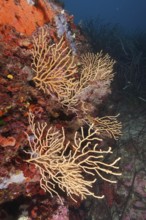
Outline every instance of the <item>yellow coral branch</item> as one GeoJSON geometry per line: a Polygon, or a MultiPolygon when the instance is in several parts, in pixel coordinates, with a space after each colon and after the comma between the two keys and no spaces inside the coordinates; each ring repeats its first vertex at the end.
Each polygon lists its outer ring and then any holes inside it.
{"type": "Polygon", "coordinates": [[[38,88],[51,95],[56,95],[59,100],[62,101],[67,100],[72,94],[73,89],[75,86],[74,77],[72,77],[77,71],[75,62],[75,58],[72,54],[72,51],[67,47],[63,37],[61,38],[57,44],[52,44],[51,46],[49,41],[48,43],[47,36],[47,32],[42,28],[40,33],[38,37],[34,37],[34,47],[32,51],[33,59],[32,66],[35,73],[35,75],[33,78],[38,88]]]}
{"type": "Polygon", "coordinates": [[[104,176],[103,177],[103,173],[117,176],[122,174],[116,171],[119,167],[114,165],[121,159],[119,158],[110,164],[104,162],[105,155],[112,152],[110,147],[105,151],[99,148],[98,143],[102,140],[98,138],[96,132],[98,131],[92,129],[95,126],[91,125],[88,129],[88,132],[86,136],[83,128],[81,128],[81,134],[75,133],[74,139],[73,143],[69,141],[66,141],[65,132],[62,127],[62,132],[56,130],[51,127],[46,126],[46,123],[39,123],[35,124],[33,113],[29,113],[29,118],[30,128],[33,135],[33,140],[27,133],[27,137],[31,148],[30,157],[26,162],[34,163],[39,170],[41,175],[40,185],[44,190],[49,192],[52,196],[55,193],[60,199],[60,196],[55,188],[56,184],[62,190],[66,192],[68,196],[75,200],[75,196],[80,196],[82,200],[89,195],[98,198],[103,198],[103,196],[98,196],[92,192],[92,188],[93,184],[96,180],[95,174],[98,174],[102,179],[112,183],[115,180],[111,180],[104,176]],[[88,174],[90,177],[90,181],[86,176],[86,179],[84,174],[88,174]]]}

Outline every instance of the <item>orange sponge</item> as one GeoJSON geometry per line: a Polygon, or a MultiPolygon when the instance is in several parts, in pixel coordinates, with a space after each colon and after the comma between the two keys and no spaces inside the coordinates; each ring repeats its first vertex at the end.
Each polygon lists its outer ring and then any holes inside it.
{"type": "Polygon", "coordinates": [[[41,26],[45,23],[51,21],[54,16],[54,13],[52,9],[49,4],[44,0],[37,0],[37,3],[35,7],[35,5],[31,5],[26,1],[28,0],[0,0],[0,25],[9,25],[14,27],[17,31],[26,35],[31,35],[31,33],[37,28],[35,27],[41,26]]]}

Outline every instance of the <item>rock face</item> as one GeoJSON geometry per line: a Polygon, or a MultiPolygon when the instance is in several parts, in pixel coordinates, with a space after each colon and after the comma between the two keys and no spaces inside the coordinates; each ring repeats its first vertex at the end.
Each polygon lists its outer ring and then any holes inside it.
{"type": "MultiPolygon", "coordinates": [[[[0,0],[0,98],[0,205],[0,219],[9,219],[10,215],[17,219],[30,219],[69,220],[68,206],[74,203],[66,194],[59,189],[58,193],[62,199],[62,203],[58,200],[57,196],[51,197],[40,186],[41,175],[36,165],[27,162],[32,155],[28,141],[33,141],[35,132],[31,135],[28,119],[29,112],[33,113],[40,124],[43,121],[61,131],[63,126],[67,134],[66,139],[72,141],[75,133],[80,127],[85,125],[90,127],[90,123],[100,124],[101,131],[104,131],[102,135],[98,132],[99,148],[105,143],[101,139],[106,136],[111,137],[113,127],[107,129],[105,125],[101,126],[102,123],[114,124],[117,131],[114,135],[117,137],[120,133],[116,119],[111,123],[112,119],[101,118],[101,122],[97,116],[95,121],[94,118],[98,112],[98,107],[105,99],[110,92],[110,83],[113,75],[105,75],[111,73],[113,62],[108,61],[110,57],[105,57],[99,54],[95,60],[95,64],[99,64],[97,58],[104,61],[97,78],[96,68],[89,68],[91,65],[81,67],[80,60],[80,56],[82,52],[87,52],[90,47],[87,42],[73,22],[73,16],[68,15],[60,6],[52,1],[40,0],[36,1],[18,0],[0,0]],[[40,52],[43,47],[43,42],[40,44],[40,34],[43,28],[47,33],[46,38],[47,44],[60,46],[60,38],[65,42],[62,45],[60,53],[56,56],[57,52],[53,50],[53,55],[49,53],[46,55],[45,60],[54,57],[59,60],[59,64],[54,62],[55,66],[52,65],[51,70],[55,70],[55,74],[60,67],[62,76],[57,76],[55,85],[68,75],[70,77],[69,69],[74,66],[64,62],[64,57],[73,56],[73,59],[67,59],[74,62],[77,70],[73,72],[73,79],[69,78],[65,85],[69,86],[68,83],[72,83],[78,94],[75,99],[76,106],[71,107],[58,99],[59,94],[49,86],[51,93],[45,93],[45,85],[43,91],[37,88],[37,83],[33,80],[35,72],[38,72],[38,62],[34,68],[34,64],[39,61],[39,54],[42,58],[46,50],[40,52]],[[36,50],[39,49],[39,53],[35,51],[36,57],[34,57],[34,39],[38,39],[39,47],[36,43],[36,50]],[[93,74],[93,79],[89,74],[84,78],[83,73],[85,72],[93,74]],[[106,67],[106,62],[109,62],[108,70],[103,74],[106,67]],[[16,211],[7,212],[7,206],[16,211]],[[64,53],[65,54],[61,61],[58,57],[64,53]],[[66,47],[70,52],[66,54],[66,47]],[[65,64],[71,67],[66,69],[65,64]]],[[[73,219],[83,219],[84,213],[76,213],[72,212],[73,219]]],[[[80,205],[80,198],[76,198],[76,205],[80,205]]],[[[68,88],[72,89],[70,93],[71,99],[74,92],[70,85],[68,88]]],[[[63,87],[58,87],[62,93],[63,87]]],[[[63,94],[66,98],[69,92],[63,94]]],[[[109,152],[104,147],[104,152],[109,152]]],[[[50,46],[50,48],[57,48],[54,46],[50,46]]],[[[36,151],[34,157],[38,156],[36,151]]],[[[47,81],[48,80],[44,80],[44,85],[47,81]]],[[[89,64],[90,62],[90,53],[89,55],[89,64]]],[[[44,133],[43,139],[46,134],[44,133]]]]}

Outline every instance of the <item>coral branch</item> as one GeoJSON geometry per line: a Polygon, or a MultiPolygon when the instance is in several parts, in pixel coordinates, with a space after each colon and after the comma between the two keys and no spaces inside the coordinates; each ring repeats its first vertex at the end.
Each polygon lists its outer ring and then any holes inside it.
{"type": "Polygon", "coordinates": [[[98,117],[94,118],[90,116],[87,116],[85,120],[85,121],[88,125],[92,123],[94,124],[95,128],[99,128],[97,129],[101,132],[106,132],[108,135],[116,140],[121,136],[122,132],[121,133],[122,126],[121,122],[118,121],[117,118],[119,115],[115,115],[117,116],[105,116],[100,118],[98,117]]]}
{"type": "Polygon", "coordinates": [[[116,182],[107,178],[103,176],[103,173],[117,176],[122,174],[119,172],[114,172],[119,168],[115,165],[121,159],[119,158],[110,164],[104,162],[105,155],[112,152],[110,147],[105,151],[101,150],[98,143],[102,140],[98,138],[97,133],[98,130],[93,130],[93,123],[88,129],[88,133],[89,134],[85,135],[84,128],[81,128],[81,134],[75,132],[73,143],[69,141],[66,141],[65,132],[62,127],[62,132],[58,131],[51,127],[50,128],[44,123],[39,123],[35,124],[34,119],[34,115],[31,113],[29,113],[29,118],[30,128],[33,135],[33,138],[27,134],[27,136],[31,150],[30,154],[30,158],[26,161],[32,163],[39,169],[41,175],[40,186],[46,191],[48,191],[51,195],[56,194],[60,198],[59,194],[55,188],[56,185],[69,196],[76,201],[74,198],[80,196],[83,200],[89,195],[98,198],[103,198],[103,196],[98,196],[92,192],[92,187],[96,180],[96,174],[98,174],[102,179],[112,183],[112,182],[116,182]],[[84,177],[88,174],[89,177],[84,177]]]}
{"type": "Polygon", "coordinates": [[[47,38],[47,32],[42,28],[40,33],[38,37],[34,37],[34,47],[32,51],[33,59],[33,61],[32,66],[35,73],[35,75],[33,79],[35,82],[38,88],[43,90],[46,93],[50,94],[51,96],[55,95],[58,99],[60,101],[67,101],[70,97],[72,95],[73,89],[75,86],[74,77],[71,77],[77,72],[76,68],[76,65],[74,60],[74,56],[72,55],[72,51],[67,47],[63,37],[61,38],[57,44],[53,44],[51,45],[47,38]]]}

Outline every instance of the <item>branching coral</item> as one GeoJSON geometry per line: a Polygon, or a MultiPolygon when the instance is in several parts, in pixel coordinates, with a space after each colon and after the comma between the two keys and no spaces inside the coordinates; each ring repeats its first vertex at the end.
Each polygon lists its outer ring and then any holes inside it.
{"type": "Polygon", "coordinates": [[[47,32],[42,28],[40,33],[38,37],[34,37],[34,47],[32,51],[33,59],[33,61],[32,66],[35,73],[35,75],[33,79],[35,82],[38,88],[43,90],[44,92],[57,97],[60,102],[64,101],[68,102],[68,100],[72,95],[75,84],[73,75],[77,72],[76,65],[74,60],[74,56],[72,55],[72,51],[67,47],[63,37],[62,37],[58,43],[50,45],[47,38],[47,32]]]}
{"type": "Polygon", "coordinates": [[[105,55],[101,52],[96,54],[92,53],[87,53],[82,55],[80,60],[81,64],[80,76],[74,99],[84,102],[87,100],[90,102],[94,103],[99,104],[102,102],[103,97],[105,97],[110,91],[110,84],[113,79],[114,74],[113,71],[113,66],[115,62],[110,58],[108,54],[105,55]]]}
{"type": "MultiPolygon", "coordinates": [[[[112,80],[114,75],[113,70],[114,61],[110,59],[109,55],[105,55],[101,52],[96,54],[90,53],[85,54],[81,56],[81,68],[78,79],[75,78],[75,74],[78,70],[75,62],[75,58],[71,50],[66,44],[63,37],[59,41],[58,43],[50,45],[47,38],[47,32],[43,28],[38,36],[39,37],[34,37],[34,47],[32,52],[33,58],[33,62],[32,64],[35,75],[33,79],[35,82],[38,88],[49,94],[53,96],[55,95],[59,102],[69,107],[76,106],[79,101],[84,101],[84,96],[87,97],[87,93],[92,93],[92,90],[95,90],[94,82],[98,83],[98,87],[100,91],[102,86],[102,91],[103,97],[107,91],[112,80]]],[[[101,91],[100,94],[101,97],[101,91]]]]}
{"type": "Polygon", "coordinates": [[[70,109],[75,108],[79,102],[82,110],[86,119],[82,120],[88,124],[88,129],[81,127],[80,132],[75,132],[72,142],[67,140],[64,128],[60,131],[53,127],[49,127],[47,123],[35,122],[34,115],[29,112],[29,122],[32,135],[33,133],[33,138],[27,134],[27,138],[31,149],[30,158],[26,162],[33,163],[38,168],[41,175],[40,184],[41,187],[52,195],[55,194],[60,198],[59,192],[56,187],[65,192],[75,201],[78,196],[82,199],[84,199],[89,195],[98,198],[103,198],[103,195],[99,196],[92,191],[93,184],[96,182],[96,177],[97,175],[104,180],[112,183],[116,181],[109,179],[107,174],[117,176],[122,174],[118,171],[119,167],[115,164],[121,159],[117,158],[114,162],[108,164],[105,160],[105,155],[112,153],[111,146],[107,150],[101,149],[100,144],[102,142],[101,135],[105,132],[116,139],[120,134],[121,125],[114,116],[108,116],[101,118],[93,118],[86,113],[86,109],[84,107],[84,102],[92,96],[98,97],[99,103],[101,97],[108,93],[109,87],[114,75],[113,72],[113,67],[114,61],[107,55],[103,55],[103,52],[97,54],[89,53],[86,54],[81,57],[81,68],[77,69],[75,62],[75,58],[71,50],[66,45],[63,36],[57,44],[48,45],[47,33],[43,28],[38,36],[34,38],[33,61],[32,67],[35,73],[34,80],[38,88],[56,98],[62,105],[66,106],[70,109]],[[75,74],[78,70],[78,76],[76,79],[75,74]]]}
{"type": "Polygon", "coordinates": [[[100,80],[98,81],[106,80],[107,82],[111,82],[113,78],[114,74],[113,73],[113,66],[115,62],[112,60],[108,54],[104,55],[103,54],[102,52],[96,54],[92,53],[87,53],[82,55],[81,58],[82,69],[81,72],[80,84],[85,86],[83,87],[85,87],[91,82],[95,80],[100,80]]]}
{"type": "Polygon", "coordinates": [[[121,131],[122,127],[121,121],[120,123],[117,119],[117,117],[120,115],[114,116],[105,116],[100,118],[98,117],[94,118],[88,115],[87,115],[85,120],[84,121],[89,125],[93,123],[95,128],[98,128],[99,131],[103,133],[104,132],[106,132],[110,137],[115,139],[116,141],[122,133],[121,131]]]}
{"type": "Polygon", "coordinates": [[[26,161],[30,163],[34,163],[39,170],[41,175],[40,185],[44,190],[48,192],[52,195],[55,194],[60,197],[58,192],[55,187],[58,186],[62,191],[66,192],[68,196],[75,200],[75,196],[83,199],[90,195],[97,198],[103,198],[103,196],[98,196],[92,192],[92,188],[93,184],[96,180],[96,174],[106,181],[111,182],[115,182],[114,180],[110,180],[107,176],[108,174],[117,176],[122,174],[118,171],[119,167],[116,165],[120,158],[118,158],[113,162],[109,164],[104,161],[105,155],[112,153],[111,146],[107,150],[103,150],[99,147],[99,143],[103,140],[98,137],[100,133],[98,128],[94,129],[94,124],[90,125],[87,132],[87,135],[85,135],[85,131],[83,127],[81,127],[81,133],[76,132],[74,136],[74,140],[71,142],[66,140],[65,132],[63,128],[61,132],[52,127],[48,127],[47,123],[42,123],[38,122],[37,125],[34,121],[34,115],[31,113],[29,113],[29,122],[31,131],[33,135],[33,138],[27,134],[27,136],[31,150],[30,154],[30,158],[26,161]]]}

